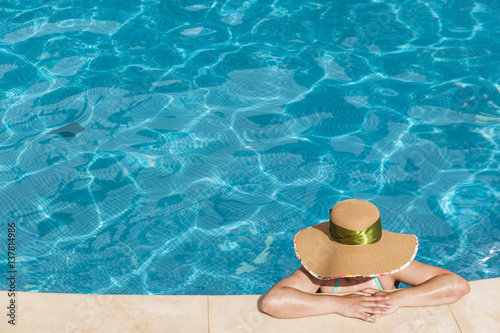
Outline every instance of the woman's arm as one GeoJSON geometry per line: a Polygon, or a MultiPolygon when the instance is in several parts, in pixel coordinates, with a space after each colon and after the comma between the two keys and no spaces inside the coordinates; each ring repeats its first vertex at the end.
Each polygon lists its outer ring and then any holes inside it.
{"type": "Polygon", "coordinates": [[[375,314],[384,315],[391,307],[387,301],[388,297],[384,295],[370,296],[353,294],[342,296],[315,294],[321,286],[321,280],[316,279],[301,267],[290,276],[280,281],[269,290],[262,298],[260,304],[260,309],[264,312],[274,317],[281,318],[295,318],[328,314],[339,314],[347,317],[358,318],[370,322],[376,322],[375,318],[370,315],[375,314]]]}
{"type": "Polygon", "coordinates": [[[468,293],[470,289],[468,282],[464,279],[456,274],[442,268],[424,264],[414,260],[408,267],[399,272],[394,274],[394,278],[413,287],[409,288],[400,289],[394,292],[388,293],[372,289],[365,289],[361,291],[375,295],[389,295],[389,302],[393,307],[390,312],[391,313],[401,307],[435,306],[449,304],[455,302],[468,293]]]}

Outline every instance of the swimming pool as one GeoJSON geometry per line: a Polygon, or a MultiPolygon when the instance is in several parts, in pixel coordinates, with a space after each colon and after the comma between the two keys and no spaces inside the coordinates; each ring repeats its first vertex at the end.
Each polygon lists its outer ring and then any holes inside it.
{"type": "MultiPolygon", "coordinates": [[[[298,230],[325,220],[333,203],[352,197],[369,200],[379,207],[385,230],[417,234],[421,243],[417,260],[451,269],[470,280],[500,276],[499,136],[500,132],[499,43],[500,8],[496,1],[294,1],[105,1],[96,4],[84,1],[4,1],[1,6],[0,115],[0,207],[5,247],[14,236],[18,291],[137,294],[260,294],[300,265],[293,252],[292,238],[298,230]],[[15,225],[14,235],[8,236],[8,223],[15,225]]],[[[1,257],[1,264],[7,271],[8,257],[1,257]]],[[[1,280],[1,289],[8,289],[6,278],[1,280]]]]}

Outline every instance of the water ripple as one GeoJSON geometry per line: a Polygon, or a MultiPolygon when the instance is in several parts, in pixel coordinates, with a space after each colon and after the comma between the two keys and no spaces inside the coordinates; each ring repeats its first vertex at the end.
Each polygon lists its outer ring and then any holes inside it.
{"type": "Polygon", "coordinates": [[[0,213],[3,220],[17,222],[21,282],[18,289],[49,292],[151,294],[260,294],[299,266],[290,243],[298,230],[325,220],[333,203],[354,197],[372,201],[380,208],[386,229],[417,234],[421,242],[418,259],[450,269],[469,279],[499,277],[498,242],[490,236],[498,234],[500,95],[497,65],[500,48],[495,36],[500,14],[491,0],[475,0],[466,6],[461,2],[414,2],[386,1],[347,3],[321,3],[290,1],[258,2],[257,1],[189,4],[171,1],[112,3],[70,5],[29,1],[4,5],[0,57],[0,213]]]}

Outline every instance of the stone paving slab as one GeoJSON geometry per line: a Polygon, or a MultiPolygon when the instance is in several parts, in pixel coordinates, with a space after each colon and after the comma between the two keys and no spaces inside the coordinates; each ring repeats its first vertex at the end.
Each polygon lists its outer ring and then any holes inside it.
{"type": "MultiPolygon", "coordinates": [[[[111,333],[116,332],[124,333],[133,332],[141,333],[150,332],[198,332],[208,333],[208,296],[170,296],[144,295],[104,295],[64,294],[25,292],[18,292],[16,302],[16,326],[7,323],[8,318],[5,314],[1,316],[0,325],[0,332],[52,333],[101,332],[111,333]]],[[[0,294],[0,307],[5,309],[9,302],[8,294],[3,290],[0,294]]]]}
{"type": "Polygon", "coordinates": [[[481,280],[475,281],[470,283],[471,287],[471,292],[465,296],[459,302],[449,305],[460,327],[462,333],[467,333],[500,332],[500,278],[495,279],[481,280]]]}

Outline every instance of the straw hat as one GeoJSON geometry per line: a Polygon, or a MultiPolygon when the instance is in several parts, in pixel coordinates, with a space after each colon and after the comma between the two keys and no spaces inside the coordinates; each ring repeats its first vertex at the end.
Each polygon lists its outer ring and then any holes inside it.
{"type": "Polygon", "coordinates": [[[418,248],[418,241],[416,235],[395,233],[382,230],[379,210],[376,206],[366,201],[357,199],[349,199],[338,203],[330,210],[330,221],[324,222],[299,231],[296,235],[294,241],[295,251],[304,268],[317,278],[325,280],[344,277],[367,277],[380,276],[394,273],[408,266],[415,256],[418,248]]]}

